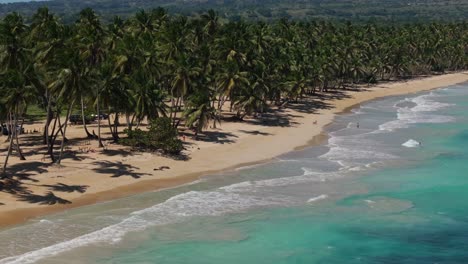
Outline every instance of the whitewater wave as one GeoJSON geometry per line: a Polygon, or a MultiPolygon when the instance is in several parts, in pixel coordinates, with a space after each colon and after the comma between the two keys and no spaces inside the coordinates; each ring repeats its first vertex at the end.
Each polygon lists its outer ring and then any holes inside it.
{"type": "Polygon", "coordinates": [[[413,148],[418,147],[420,146],[420,142],[419,142],[415,140],[411,139],[402,144],[402,146],[409,148],[413,148]]]}
{"type": "Polygon", "coordinates": [[[396,156],[380,151],[386,148],[380,142],[369,139],[369,135],[373,132],[355,135],[337,136],[331,135],[328,142],[329,151],[318,158],[320,158],[335,162],[341,166],[341,170],[349,170],[353,168],[357,169],[370,163],[398,158],[396,156]]]}
{"type": "Polygon", "coordinates": [[[219,189],[229,192],[255,192],[263,188],[279,187],[292,185],[311,182],[323,182],[343,177],[343,173],[333,172],[326,172],[328,173],[314,171],[308,168],[302,167],[303,173],[302,175],[286,177],[269,179],[265,180],[249,181],[238,183],[227,186],[222,187],[219,189]]]}
{"type": "Polygon", "coordinates": [[[438,102],[431,99],[435,98],[438,95],[431,93],[426,95],[422,95],[414,98],[407,98],[401,101],[397,102],[394,106],[397,110],[397,120],[393,120],[380,125],[379,128],[380,131],[394,131],[398,129],[407,128],[412,124],[423,123],[443,123],[452,122],[456,119],[452,118],[454,117],[437,114],[430,113],[452,106],[453,104],[438,102]],[[403,104],[408,102],[416,105],[413,107],[408,107],[403,104]]]}
{"type": "Polygon", "coordinates": [[[24,264],[36,262],[44,258],[54,256],[59,254],[76,248],[99,243],[118,243],[128,232],[140,231],[149,227],[179,222],[194,216],[216,216],[237,211],[246,210],[253,207],[281,205],[287,204],[290,202],[287,197],[279,196],[260,197],[219,190],[215,191],[192,191],[175,196],[169,199],[164,202],[142,210],[131,213],[129,217],[118,223],[64,242],[59,243],[20,255],[6,258],[0,260],[0,264],[24,264]]]}
{"type": "Polygon", "coordinates": [[[307,203],[312,203],[318,201],[323,200],[329,197],[327,196],[329,195],[323,194],[315,197],[311,197],[313,198],[308,199],[307,203]]]}

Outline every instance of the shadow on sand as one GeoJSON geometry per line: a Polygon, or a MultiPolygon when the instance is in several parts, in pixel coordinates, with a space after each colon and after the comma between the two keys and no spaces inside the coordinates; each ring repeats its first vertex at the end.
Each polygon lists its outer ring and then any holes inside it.
{"type": "Polygon", "coordinates": [[[98,167],[93,169],[92,170],[98,173],[108,174],[112,174],[111,177],[114,178],[125,176],[128,176],[137,179],[143,177],[141,176],[152,175],[148,173],[135,172],[140,168],[131,165],[129,164],[125,164],[121,162],[101,161],[97,161],[92,163],[98,167]]]}
{"type": "Polygon", "coordinates": [[[15,195],[18,199],[18,201],[22,201],[31,203],[35,203],[44,205],[65,204],[70,204],[71,202],[62,198],[55,196],[53,192],[49,191],[44,195],[40,195],[29,193],[23,193],[15,195]]]}
{"type": "Polygon", "coordinates": [[[74,192],[85,193],[87,189],[90,186],[84,185],[67,185],[62,183],[58,183],[54,185],[40,185],[46,187],[49,189],[49,190],[59,192],[65,192],[70,193],[74,192]]]}

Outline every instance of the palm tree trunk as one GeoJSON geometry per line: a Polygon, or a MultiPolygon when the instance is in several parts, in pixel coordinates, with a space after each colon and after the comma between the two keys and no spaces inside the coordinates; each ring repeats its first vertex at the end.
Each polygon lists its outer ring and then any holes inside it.
{"type": "MultiPolygon", "coordinates": [[[[5,178],[6,176],[6,169],[8,161],[12,151],[13,140],[13,136],[10,136],[9,141],[9,145],[7,155],[4,162],[3,169],[3,177],[1,178],[5,178]]],[[[9,116],[10,123],[12,122],[12,118],[11,113],[10,111],[9,116]]],[[[11,129],[9,129],[8,131],[9,133],[7,134],[11,135],[12,133],[11,129]]]]}
{"type": "Polygon", "coordinates": [[[59,116],[58,121],[58,127],[59,125],[58,129],[57,134],[60,132],[66,143],[68,140],[65,136],[65,134],[63,130],[63,124],[61,124],[61,120],[59,116]]]}
{"type": "Polygon", "coordinates": [[[101,139],[101,116],[100,112],[99,97],[99,93],[97,96],[97,107],[98,123],[98,143],[100,148],[104,147],[104,146],[101,139]]]}
{"type": "Polygon", "coordinates": [[[114,134],[115,132],[114,140],[117,142],[119,139],[119,134],[118,130],[119,122],[119,113],[117,113],[119,112],[115,113],[114,122],[114,134]]]}
{"type": "Polygon", "coordinates": [[[176,101],[175,102],[175,109],[173,119],[172,117],[173,122],[173,126],[176,127],[176,121],[177,113],[179,106],[179,102],[181,102],[180,97],[177,97],[176,101]]]}
{"type": "Polygon", "coordinates": [[[74,102],[74,100],[71,101],[68,111],[67,109],[67,113],[64,125],[63,132],[63,136],[62,140],[61,145],[59,156],[56,162],[58,165],[59,163],[60,165],[63,152],[65,140],[66,131],[67,127],[67,125],[71,110],[73,106],[74,102]]]}
{"type": "Polygon", "coordinates": [[[53,113],[51,107],[51,98],[49,94],[47,92],[46,97],[48,101],[47,104],[47,119],[44,128],[43,137],[43,143],[47,145],[48,147],[49,143],[49,127],[51,122],[53,118],[53,113]]]}
{"type": "MultiPolygon", "coordinates": [[[[17,151],[20,158],[20,160],[26,160],[26,159],[23,154],[20,146],[19,141],[18,135],[22,130],[23,125],[24,121],[24,118],[22,122],[22,123],[19,129],[20,129],[18,133],[18,131],[15,131],[15,136],[17,151]]],[[[17,126],[17,118],[15,118],[15,129],[17,126]]]]}
{"type": "Polygon", "coordinates": [[[129,126],[129,130],[132,130],[134,122],[136,117],[136,113],[135,112],[132,116],[129,126]]]}
{"type": "Polygon", "coordinates": [[[175,101],[173,97],[171,99],[171,105],[170,110],[169,117],[171,120],[172,122],[173,120],[173,116],[175,104],[175,101]]]}
{"type": "Polygon", "coordinates": [[[134,129],[138,129],[142,121],[142,119],[140,118],[138,118],[136,128],[134,129]]]}
{"type": "MultiPolygon", "coordinates": [[[[108,121],[108,125],[114,142],[117,142],[118,139],[116,137],[116,127],[112,124],[111,123],[110,119],[111,119],[109,115],[108,121]]],[[[116,114],[117,116],[117,113],[116,114]]]]}
{"type": "Polygon", "coordinates": [[[56,113],[54,122],[50,136],[48,135],[49,140],[48,145],[48,149],[47,153],[48,153],[50,157],[52,162],[55,162],[55,159],[53,153],[53,147],[55,142],[56,136],[54,136],[55,134],[55,130],[57,122],[57,118],[61,118],[59,116],[59,110],[57,110],[56,113]]]}
{"type": "Polygon", "coordinates": [[[126,115],[125,118],[126,116],[126,121],[128,130],[131,130],[131,126],[129,113],[124,114],[126,115]]]}
{"type": "Polygon", "coordinates": [[[91,138],[94,136],[91,133],[90,134],[87,128],[86,119],[84,112],[84,103],[83,96],[81,96],[81,106],[82,120],[85,132],[86,132],[87,138],[91,138]]]}

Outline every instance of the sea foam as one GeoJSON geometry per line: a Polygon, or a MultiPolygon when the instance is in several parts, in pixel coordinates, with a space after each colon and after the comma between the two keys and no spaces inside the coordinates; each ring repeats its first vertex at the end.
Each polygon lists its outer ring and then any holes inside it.
{"type": "Polygon", "coordinates": [[[426,95],[422,95],[414,98],[407,98],[401,101],[397,102],[394,106],[397,110],[397,120],[393,120],[380,125],[379,128],[380,131],[393,131],[398,129],[407,128],[412,124],[423,123],[443,123],[452,122],[456,119],[452,118],[454,117],[437,114],[432,114],[431,112],[437,111],[448,107],[453,105],[446,103],[438,102],[431,99],[438,97],[435,93],[431,93],[426,95]],[[414,107],[401,106],[406,102],[415,103],[414,107]]]}
{"type": "Polygon", "coordinates": [[[318,201],[323,200],[329,197],[327,196],[329,195],[323,194],[315,197],[313,197],[307,200],[309,201],[306,202],[311,203],[318,201]]]}
{"type": "Polygon", "coordinates": [[[402,144],[402,146],[409,148],[419,147],[420,146],[420,142],[416,141],[416,140],[411,139],[402,144]]]}
{"type": "Polygon", "coordinates": [[[142,210],[131,213],[129,217],[118,223],[72,239],[33,251],[16,256],[5,258],[0,260],[0,264],[21,264],[34,263],[46,257],[51,257],[76,248],[99,243],[118,243],[127,233],[143,230],[151,226],[161,225],[179,222],[193,216],[216,216],[260,206],[284,205],[288,203],[287,197],[277,196],[261,197],[217,190],[218,191],[192,191],[177,195],[169,199],[164,202],[142,210]]]}

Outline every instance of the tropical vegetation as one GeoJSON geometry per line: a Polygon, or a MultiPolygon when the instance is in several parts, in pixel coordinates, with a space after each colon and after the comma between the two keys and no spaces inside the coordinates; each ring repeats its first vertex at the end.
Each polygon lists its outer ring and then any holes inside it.
{"type": "Polygon", "coordinates": [[[361,24],[330,22],[278,20],[270,23],[261,22],[231,21],[223,22],[215,11],[211,10],[197,17],[170,16],[165,9],[159,8],[149,11],[140,11],[127,20],[115,17],[111,23],[104,24],[95,12],[89,8],[81,11],[75,24],[65,24],[46,8],[39,8],[26,25],[24,18],[17,13],[9,13],[0,23],[0,121],[10,131],[8,153],[4,166],[5,173],[9,155],[16,152],[22,159],[20,129],[29,106],[41,106],[46,114],[41,144],[47,145],[46,153],[54,163],[60,163],[67,140],[67,124],[74,109],[80,109],[84,126],[83,137],[96,138],[102,148],[101,129],[109,129],[114,141],[151,149],[159,149],[171,153],[181,152],[181,142],[176,140],[178,131],[168,129],[168,125],[175,129],[185,126],[200,134],[210,125],[215,126],[227,112],[233,113],[234,119],[241,121],[249,116],[268,111],[270,107],[283,106],[306,95],[358,85],[451,71],[467,70],[468,66],[468,23],[452,23],[409,24],[398,26],[369,23],[361,24]],[[97,136],[86,129],[85,114],[91,107],[96,113],[107,112],[110,116],[106,128],[98,127],[97,136]],[[120,116],[126,119],[126,134],[122,135],[118,129],[120,116]],[[149,133],[144,133],[140,128],[149,124],[149,133]]]}

